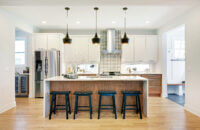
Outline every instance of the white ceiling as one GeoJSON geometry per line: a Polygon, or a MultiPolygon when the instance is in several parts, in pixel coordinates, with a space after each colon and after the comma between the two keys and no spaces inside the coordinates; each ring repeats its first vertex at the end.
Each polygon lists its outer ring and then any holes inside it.
{"type": "Polygon", "coordinates": [[[187,11],[192,8],[200,2],[199,0],[68,0],[67,2],[63,0],[4,0],[0,0],[0,5],[5,5],[0,7],[5,10],[9,12],[40,28],[41,29],[64,29],[66,26],[66,12],[63,5],[69,5],[71,9],[69,13],[69,27],[72,29],[93,29],[95,26],[95,14],[93,8],[95,4],[100,8],[98,18],[98,24],[99,28],[123,28],[123,18],[124,14],[122,8],[126,5],[128,5],[127,18],[127,28],[148,29],[156,29],[162,26],[174,18],[185,13],[187,11]],[[42,24],[41,21],[46,21],[46,24],[42,24]],[[151,21],[147,25],[146,21],[151,21]],[[75,23],[79,20],[80,24],[75,23]],[[117,22],[113,24],[112,21],[117,22]],[[32,6],[36,4],[38,6],[32,6]],[[23,5],[25,6],[18,6],[23,5]]]}

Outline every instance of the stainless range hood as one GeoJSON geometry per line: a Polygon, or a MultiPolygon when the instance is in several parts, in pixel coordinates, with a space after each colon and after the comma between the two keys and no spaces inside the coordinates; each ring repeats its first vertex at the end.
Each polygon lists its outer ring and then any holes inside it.
{"type": "Polygon", "coordinates": [[[117,46],[117,42],[120,40],[118,39],[119,37],[116,30],[114,29],[108,29],[106,32],[106,49],[105,47],[106,50],[101,51],[105,54],[120,54],[121,53],[121,49],[120,51],[117,46]]]}

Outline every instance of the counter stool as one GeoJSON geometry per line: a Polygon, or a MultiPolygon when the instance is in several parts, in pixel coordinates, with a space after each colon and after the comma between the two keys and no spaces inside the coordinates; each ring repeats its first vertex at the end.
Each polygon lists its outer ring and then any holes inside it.
{"type": "Polygon", "coordinates": [[[92,119],[92,105],[91,98],[92,92],[91,91],[87,92],[83,92],[75,91],[74,93],[75,97],[75,101],[74,112],[74,120],[75,118],[75,117],[78,111],[90,111],[90,119],[92,119]],[[89,106],[79,106],[78,104],[78,100],[79,96],[88,96],[89,100],[89,106]],[[78,109],[80,108],[90,108],[88,109],[78,109]]]}
{"type": "Polygon", "coordinates": [[[100,119],[100,114],[101,110],[113,110],[113,112],[115,115],[115,119],[117,119],[116,106],[115,101],[115,97],[116,91],[100,91],[98,92],[99,96],[99,102],[98,115],[98,119],[100,119]],[[112,105],[110,104],[104,105],[106,104],[103,105],[101,104],[102,96],[112,96],[113,105],[112,103],[112,105]],[[111,105],[112,108],[108,108],[108,105],[110,107],[111,105]]]}
{"type": "Polygon", "coordinates": [[[71,110],[70,101],[69,97],[70,91],[53,91],[49,94],[52,95],[50,108],[49,119],[50,121],[51,117],[53,111],[55,115],[56,114],[56,110],[65,110],[66,112],[66,119],[68,119],[68,111],[71,115],[71,110]],[[56,96],[59,95],[65,95],[65,105],[56,105],[56,96]],[[65,106],[61,108],[56,108],[61,106],[65,106]]]}
{"type": "Polygon", "coordinates": [[[140,115],[140,119],[142,119],[142,114],[140,100],[140,93],[141,95],[140,91],[122,91],[123,97],[122,105],[121,112],[122,114],[123,112],[123,119],[125,119],[125,114],[126,110],[136,110],[137,115],[139,110],[140,115]],[[135,96],[136,98],[136,104],[134,105],[128,105],[126,104],[126,100],[127,96],[135,96]],[[127,108],[127,106],[133,106],[133,108],[127,108]]]}

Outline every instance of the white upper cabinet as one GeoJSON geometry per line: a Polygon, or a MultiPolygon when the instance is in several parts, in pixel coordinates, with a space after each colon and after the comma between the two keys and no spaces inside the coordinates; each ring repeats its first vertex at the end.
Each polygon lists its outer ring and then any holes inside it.
{"type": "Polygon", "coordinates": [[[47,33],[36,33],[34,34],[33,35],[33,40],[35,48],[34,50],[39,50],[43,49],[48,50],[55,49],[60,50],[63,48],[61,47],[62,41],[61,34],[47,33]]]}
{"type": "Polygon", "coordinates": [[[90,36],[80,36],[76,35],[78,36],[71,36],[72,40],[72,44],[68,45],[64,45],[64,49],[65,61],[67,63],[87,64],[88,63],[96,63],[100,62],[100,45],[93,45],[91,41],[92,37],[90,36]]]}
{"type": "Polygon", "coordinates": [[[89,53],[89,60],[88,58],[89,61],[87,62],[92,63],[99,63],[100,61],[100,45],[98,44],[93,44],[92,42],[92,38],[93,37],[89,38],[89,49],[88,47],[89,53]]]}
{"type": "Polygon", "coordinates": [[[135,40],[135,36],[128,36],[129,38],[129,42],[130,43],[126,44],[123,45],[122,43],[122,63],[134,63],[134,48],[135,40]]]}
{"type": "Polygon", "coordinates": [[[76,59],[76,63],[87,63],[88,61],[88,52],[89,38],[84,36],[79,36],[75,37],[72,37],[72,44],[75,44],[72,46],[75,46],[75,52],[71,55],[75,55],[76,59]]]}
{"type": "Polygon", "coordinates": [[[146,57],[145,59],[146,49],[146,36],[135,36],[134,51],[135,49],[135,62],[138,62],[136,63],[141,62],[145,62],[146,57]]]}
{"type": "Polygon", "coordinates": [[[48,48],[47,47],[47,36],[43,34],[34,34],[33,36],[33,40],[35,48],[35,50],[40,50],[48,48]]]}
{"type": "Polygon", "coordinates": [[[47,43],[48,50],[54,49],[59,50],[61,49],[61,40],[60,35],[56,34],[49,34],[48,36],[47,34],[48,45],[47,43]]]}
{"type": "Polygon", "coordinates": [[[158,36],[157,35],[154,35],[150,36],[146,36],[146,61],[151,63],[152,62],[156,62],[157,61],[158,51],[158,36]]]}
{"type": "Polygon", "coordinates": [[[64,47],[64,59],[65,63],[71,63],[75,62],[76,56],[75,58],[74,52],[75,54],[75,50],[76,48],[74,44],[65,44],[63,45],[64,47]]]}

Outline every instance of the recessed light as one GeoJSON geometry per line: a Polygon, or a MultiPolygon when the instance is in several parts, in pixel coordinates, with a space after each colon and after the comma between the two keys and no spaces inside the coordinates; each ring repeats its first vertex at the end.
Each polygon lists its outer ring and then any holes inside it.
{"type": "Polygon", "coordinates": [[[48,23],[45,21],[40,22],[43,24],[44,24],[48,23]]]}
{"type": "Polygon", "coordinates": [[[151,22],[147,20],[147,21],[144,22],[147,24],[149,24],[151,22]]]}
{"type": "Polygon", "coordinates": [[[112,24],[115,24],[116,22],[117,21],[112,21],[112,24]]]}
{"type": "Polygon", "coordinates": [[[80,21],[76,21],[76,24],[80,24],[80,21]]]}

